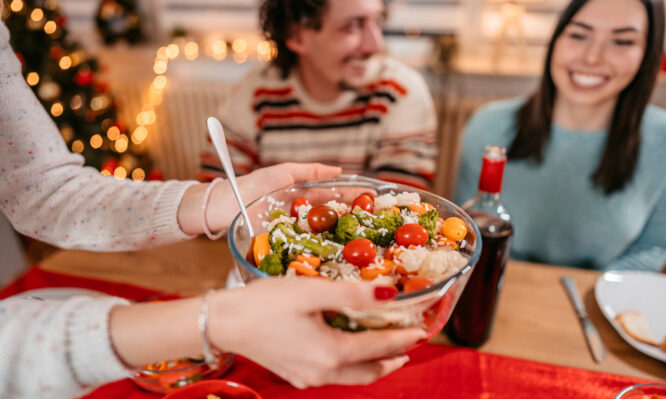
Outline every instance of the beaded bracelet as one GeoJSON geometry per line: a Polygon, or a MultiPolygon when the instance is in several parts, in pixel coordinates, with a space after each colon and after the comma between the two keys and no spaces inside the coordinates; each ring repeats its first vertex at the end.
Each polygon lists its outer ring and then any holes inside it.
{"type": "Polygon", "coordinates": [[[211,370],[216,370],[218,366],[218,362],[214,351],[214,347],[212,346],[208,336],[208,330],[209,308],[211,296],[215,293],[215,289],[210,289],[203,296],[198,322],[198,328],[202,338],[203,354],[205,362],[206,362],[211,370]]]}
{"type": "Polygon", "coordinates": [[[206,212],[208,207],[208,203],[213,189],[216,184],[225,180],[219,177],[213,180],[209,185],[206,190],[204,195],[201,214],[202,220],[203,229],[208,238],[212,240],[216,240],[220,238],[224,233],[224,229],[217,233],[213,234],[210,230],[207,221],[206,216],[206,212]]]}

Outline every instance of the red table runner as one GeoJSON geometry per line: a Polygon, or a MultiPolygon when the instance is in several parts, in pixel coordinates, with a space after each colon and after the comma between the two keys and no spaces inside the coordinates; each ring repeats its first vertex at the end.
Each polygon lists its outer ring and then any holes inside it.
{"type": "MultiPolygon", "coordinates": [[[[610,399],[625,386],[649,381],[640,379],[559,366],[479,352],[475,350],[435,345],[424,345],[409,352],[411,361],[400,370],[370,385],[350,387],[332,386],[302,390],[295,389],[265,369],[242,357],[237,357],[234,367],[224,378],[250,386],[266,398],[434,398],[450,397],[464,399],[575,398],[610,399]]],[[[50,287],[72,287],[93,289],[135,300],[157,295],[156,291],[130,285],[64,275],[34,268],[17,281],[0,291],[0,299],[30,289],[50,287]]],[[[112,398],[147,399],[160,397],[160,395],[145,392],[127,379],[100,387],[84,398],[112,398]]]]}

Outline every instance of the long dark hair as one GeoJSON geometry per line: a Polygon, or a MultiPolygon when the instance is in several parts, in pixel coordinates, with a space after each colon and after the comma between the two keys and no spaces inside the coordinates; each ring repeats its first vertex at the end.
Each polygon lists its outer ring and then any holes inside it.
{"type": "Polygon", "coordinates": [[[272,62],[280,71],[283,78],[287,77],[294,66],[298,63],[298,56],[288,48],[286,44],[287,39],[291,36],[293,27],[297,25],[306,26],[318,30],[321,28],[322,18],[327,9],[328,4],[326,0],[264,0],[260,6],[259,15],[260,25],[265,37],[274,42],[278,50],[277,55],[272,62]]]}
{"type": "MultiPolygon", "coordinates": [[[[607,195],[624,188],[632,178],[635,171],[640,150],[641,124],[644,113],[655,85],[662,58],[664,42],[664,0],[640,0],[646,8],[649,22],[645,52],[641,66],[633,80],[619,95],[612,119],[603,154],[595,172],[591,177],[596,187],[602,188],[607,195]]],[[[556,89],[551,72],[551,64],[555,43],[571,20],[589,0],[573,0],[562,14],[549,44],[542,80],[538,89],[516,113],[517,134],[508,151],[508,160],[529,159],[540,164],[543,160],[545,148],[550,137],[556,89]]]]}

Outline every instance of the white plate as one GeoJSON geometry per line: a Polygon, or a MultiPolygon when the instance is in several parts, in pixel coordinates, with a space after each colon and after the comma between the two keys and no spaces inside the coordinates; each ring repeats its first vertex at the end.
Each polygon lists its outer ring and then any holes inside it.
{"type": "Polygon", "coordinates": [[[630,337],[614,319],[620,313],[626,311],[637,311],[641,313],[658,342],[662,342],[666,336],[666,275],[656,273],[632,271],[621,271],[617,272],[607,272],[598,279],[595,288],[595,297],[604,315],[622,338],[639,351],[647,355],[660,360],[666,363],[666,352],[656,347],[642,343],[630,337]]]}
{"type": "Polygon", "coordinates": [[[11,297],[12,299],[17,298],[32,297],[47,300],[64,300],[76,296],[85,296],[96,297],[107,296],[107,294],[97,291],[81,288],[63,287],[61,288],[48,288],[36,289],[22,292],[11,297]]]}

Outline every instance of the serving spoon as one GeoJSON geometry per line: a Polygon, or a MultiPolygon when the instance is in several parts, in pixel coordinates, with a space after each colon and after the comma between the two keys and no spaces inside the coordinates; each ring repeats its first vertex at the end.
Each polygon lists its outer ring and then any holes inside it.
{"type": "Polygon", "coordinates": [[[240,208],[243,217],[246,223],[251,241],[254,241],[255,236],[249,216],[236,181],[235,174],[226,143],[223,126],[218,119],[214,117],[209,117],[207,120],[207,125],[210,137],[216,150],[217,154],[221,161],[224,170],[230,183],[236,200],[240,208]]]}

